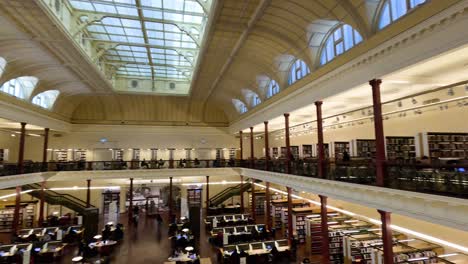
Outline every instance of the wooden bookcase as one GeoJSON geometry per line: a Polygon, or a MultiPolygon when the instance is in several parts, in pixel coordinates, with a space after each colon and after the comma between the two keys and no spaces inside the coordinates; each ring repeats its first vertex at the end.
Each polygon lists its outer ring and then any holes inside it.
{"type": "Polygon", "coordinates": [[[351,156],[355,157],[364,158],[374,158],[376,154],[376,143],[374,139],[356,139],[351,141],[350,149],[351,153],[351,156]]]}
{"type": "Polygon", "coordinates": [[[414,137],[404,136],[387,136],[386,139],[386,144],[387,160],[400,160],[406,163],[410,163],[416,160],[416,150],[415,141],[414,137]]]}
{"type": "Polygon", "coordinates": [[[343,153],[346,151],[351,157],[350,148],[350,142],[342,141],[334,141],[336,142],[331,142],[331,155],[337,160],[342,160],[343,158],[343,153]]]}
{"type": "Polygon", "coordinates": [[[447,158],[468,158],[468,133],[451,133],[447,132],[443,133],[439,132],[425,132],[418,135],[420,142],[420,151],[419,156],[426,156],[432,159],[447,158]]]}

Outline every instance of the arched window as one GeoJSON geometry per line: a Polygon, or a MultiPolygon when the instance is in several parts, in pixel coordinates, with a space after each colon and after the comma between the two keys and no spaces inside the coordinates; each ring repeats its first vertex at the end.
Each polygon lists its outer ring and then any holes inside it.
{"type": "Polygon", "coordinates": [[[232,102],[237,111],[241,114],[246,113],[248,110],[245,104],[245,103],[238,99],[232,99],[232,102]]]}
{"type": "Polygon", "coordinates": [[[269,98],[278,93],[279,93],[280,89],[279,85],[278,84],[275,80],[271,80],[269,83],[267,93],[267,98],[269,98]]]}
{"type": "Polygon", "coordinates": [[[60,92],[57,90],[49,90],[47,91],[46,91],[36,95],[32,100],[32,103],[39,106],[43,108],[50,109],[52,108],[60,92]]]}
{"type": "Polygon", "coordinates": [[[290,70],[288,82],[289,86],[290,85],[301,79],[310,73],[310,69],[309,68],[305,62],[299,59],[295,61],[290,70]]]}
{"type": "Polygon", "coordinates": [[[321,52],[320,64],[323,65],[329,62],[346,51],[350,49],[362,41],[362,37],[359,32],[354,29],[349,25],[345,24],[340,24],[339,26],[335,27],[326,40],[321,52]]]}
{"type": "Polygon", "coordinates": [[[411,10],[426,2],[426,0],[386,0],[381,9],[378,24],[378,28],[381,29],[389,25],[407,13],[411,10]]]}
{"type": "Polygon", "coordinates": [[[6,65],[6,60],[4,58],[0,57],[0,77],[1,77],[5,69],[6,65]]]}
{"type": "Polygon", "coordinates": [[[254,106],[254,107],[261,103],[261,100],[258,95],[254,95],[252,98],[252,106],[254,106]]]}
{"type": "Polygon", "coordinates": [[[19,98],[27,100],[31,94],[36,85],[38,81],[39,80],[35,77],[29,76],[23,76],[25,77],[21,77],[14,79],[10,80],[6,82],[0,87],[0,91],[4,92],[19,98]]]}

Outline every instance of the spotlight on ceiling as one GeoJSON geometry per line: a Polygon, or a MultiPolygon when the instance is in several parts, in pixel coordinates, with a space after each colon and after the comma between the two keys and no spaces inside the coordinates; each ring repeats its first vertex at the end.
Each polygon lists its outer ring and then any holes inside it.
{"type": "Polygon", "coordinates": [[[449,88],[447,92],[447,95],[452,96],[454,96],[455,92],[454,92],[453,88],[449,88]]]}
{"type": "Polygon", "coordinates": [[[414,98],[412,98],[412,102],[413,104],[417,104],[419,102],[414,98]]]}
{"type": "Polygon", "coordinates": [[[397,105],[399,106],[397,107],[402,107],[402,102],[400,100],[397,105]]]}

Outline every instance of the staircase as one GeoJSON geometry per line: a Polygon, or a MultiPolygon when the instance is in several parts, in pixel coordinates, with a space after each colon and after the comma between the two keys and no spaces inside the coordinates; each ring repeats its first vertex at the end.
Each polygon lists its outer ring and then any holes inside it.
{"type": "MultiPolygon", "coordinates": [[[[221,204],[228,199],[236,195],[240,195],[241,189],[241,184],[238,184],[238,185],[224,189],[223,191],[214,196],[209,199],[211,207],[212,206],[217,206],[221,204]]],[[[243,186],[242,191],[245,192],[251,188],[251,183],[244,183],[243,186]]]]}
{"type": "MultiPolygon", "coordinates": [[[[94,236],[98,231],[99,209],[91,205],[87,209],[86,202],[76,197],[69,194],[64,194],[49,190],[44,190],[44,199],[46,203],[54,205],[61,205],[70,209],[83,216],[83,225],[85,229],[85,236],[86,238],[94,236]]],[[[23,190],[34,190],[28,194],[36,198],[41,199],[41,184],[29,184],[23,186],[23,190]]]]}

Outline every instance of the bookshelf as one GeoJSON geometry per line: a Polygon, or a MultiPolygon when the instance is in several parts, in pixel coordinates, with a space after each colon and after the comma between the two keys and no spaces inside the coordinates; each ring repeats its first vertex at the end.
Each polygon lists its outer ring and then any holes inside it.
{"type": "Polygon", "coordinates": [[[306,224],[307,216],[314,212],[314,208],[312,207],[303,207],[299,208],[293,208],[292,212],[293,230],[294,230],[297,237],[299,243],[301,244],[306,242],[306,224]]]}
{"type": "Polygon", "coordinates": [[[341,141],[331,142],[332,148],[331,146],[332,155],[335,159],[340,160],[344,159],[343,158],[343,153],[346,151],[350,156],[350,142],[341,141]]]}
{"type": "MultiPolygon", "coordinates": [[[[299,146],[290,146],[291,154],[293,155],[294,159],[299,159],[299,146]]],[[[287,154],[286,147],[281,147],[281,155],[282,157],[287,158],[287,154]]]]}
{"type": "MultiPolygon", "coordinates": [[[[24,228],[32,228],[34,223],[34,219],[35,205],[34,203],[29,203],[27,204],[22,204],[20,209],[19,216],[19,227],[24,228]]],[[[14,214],[14,205],[8,205],[4,209],[0,209],[0,233],[9,232],[13,231],[11,230],[14,214]]]]}
{"type": "MultiPolygon", "coordinates": [[[[260,215],[264,215],[265,211],[265,191],[256,191],[255,194],[255,212],[257,216],[260,215]]],[[[249,193],[249,199],[250,209],[252,206],[252,195],[250,191],[249,193]]]]}
{"type": "Polygon", "coordinates": [[[419,134],[419,139],[421,143],[422,153],[420,153],[420,156],[427,156],[432,159],[447,158],[468,158],[468,133],[454,133],[427,132],[419,134]]]}
{"type": "Polygon", "coordinates": [[[151,160],[156,161],[154,160],[158,160],[158,154],[157,156],[158,152],[158,149],[156,148],[152,148],[151,151],[151,160]]]}
{"type": "Polygon", "coordinates": [[[108,190],[102,193],[103,204],[103,208],[102,212],[104,215],[109,214],[110,203],[114,202],[115,201],[117,205],[117,208],[120,208],[120,192],[118,191],[110,191],[108,190]]]}
{"type": "Polygon", "coordinates": [[[271,151],[271,157],[274,158],[278,158],[279,156],[279,152],[278,147],[273,147],[271,151]]]}
{"type": "Polygon", "coordinates": [[[86,161],[86,153],[87,151],[82,149],[78,149],[73,151],[73,160],[76,161],[86,161]]]}
{"type": "Polygon", "coordinates": [[[121,149],[112,149],[112,160],[123,160],[123,150],[121,149]]]}
{"type": "Polygon", "coordinates": [[[140,149],[132,149],[132,160],[138,160],[136,161],[140,160],[140,149]]]}
{"type": "Polygon", "coordinates": [[[301,157],[304,158],[311,158],[313,153],[312,152],[312,145],[302,145],[301,148],[302,152],[301,150],[301,157]]]}
{"type": "Polygon", "coordinates": [[[0,163],[7,161],[8,161],[9,151],[9,149],[0,149],[0,163]]]}
{"type": "Polygon", "coordinates": [[[234,148],[230,148],[229,151],[229,159],[236,159],[236,150],[238,149],[234,148]]]}
{"type": "Polygon", "coordinates": [[[68,161],[68,150],[56,150],[54,151],[53,152],[53,157],[52,155],[53,160],[60,162],[64,162],[68,161]]]}
{"type": "Polygon", "coordinates": [[[413,137],[397,136],[387,136],[386,139],[386,146],[387,156],[388,160],[400,160],[406,163],[409,163],[415,161],[416,157],[415,138],[413,137]]]}
{"type": "Polygon", "coordinates": [[[376,151],[376,144],[374,139],[356,139],[351,141],[350,152],[351,150],[351,156],[355,157],[366,158],[371,158],[375,157],[376,151]]]}

